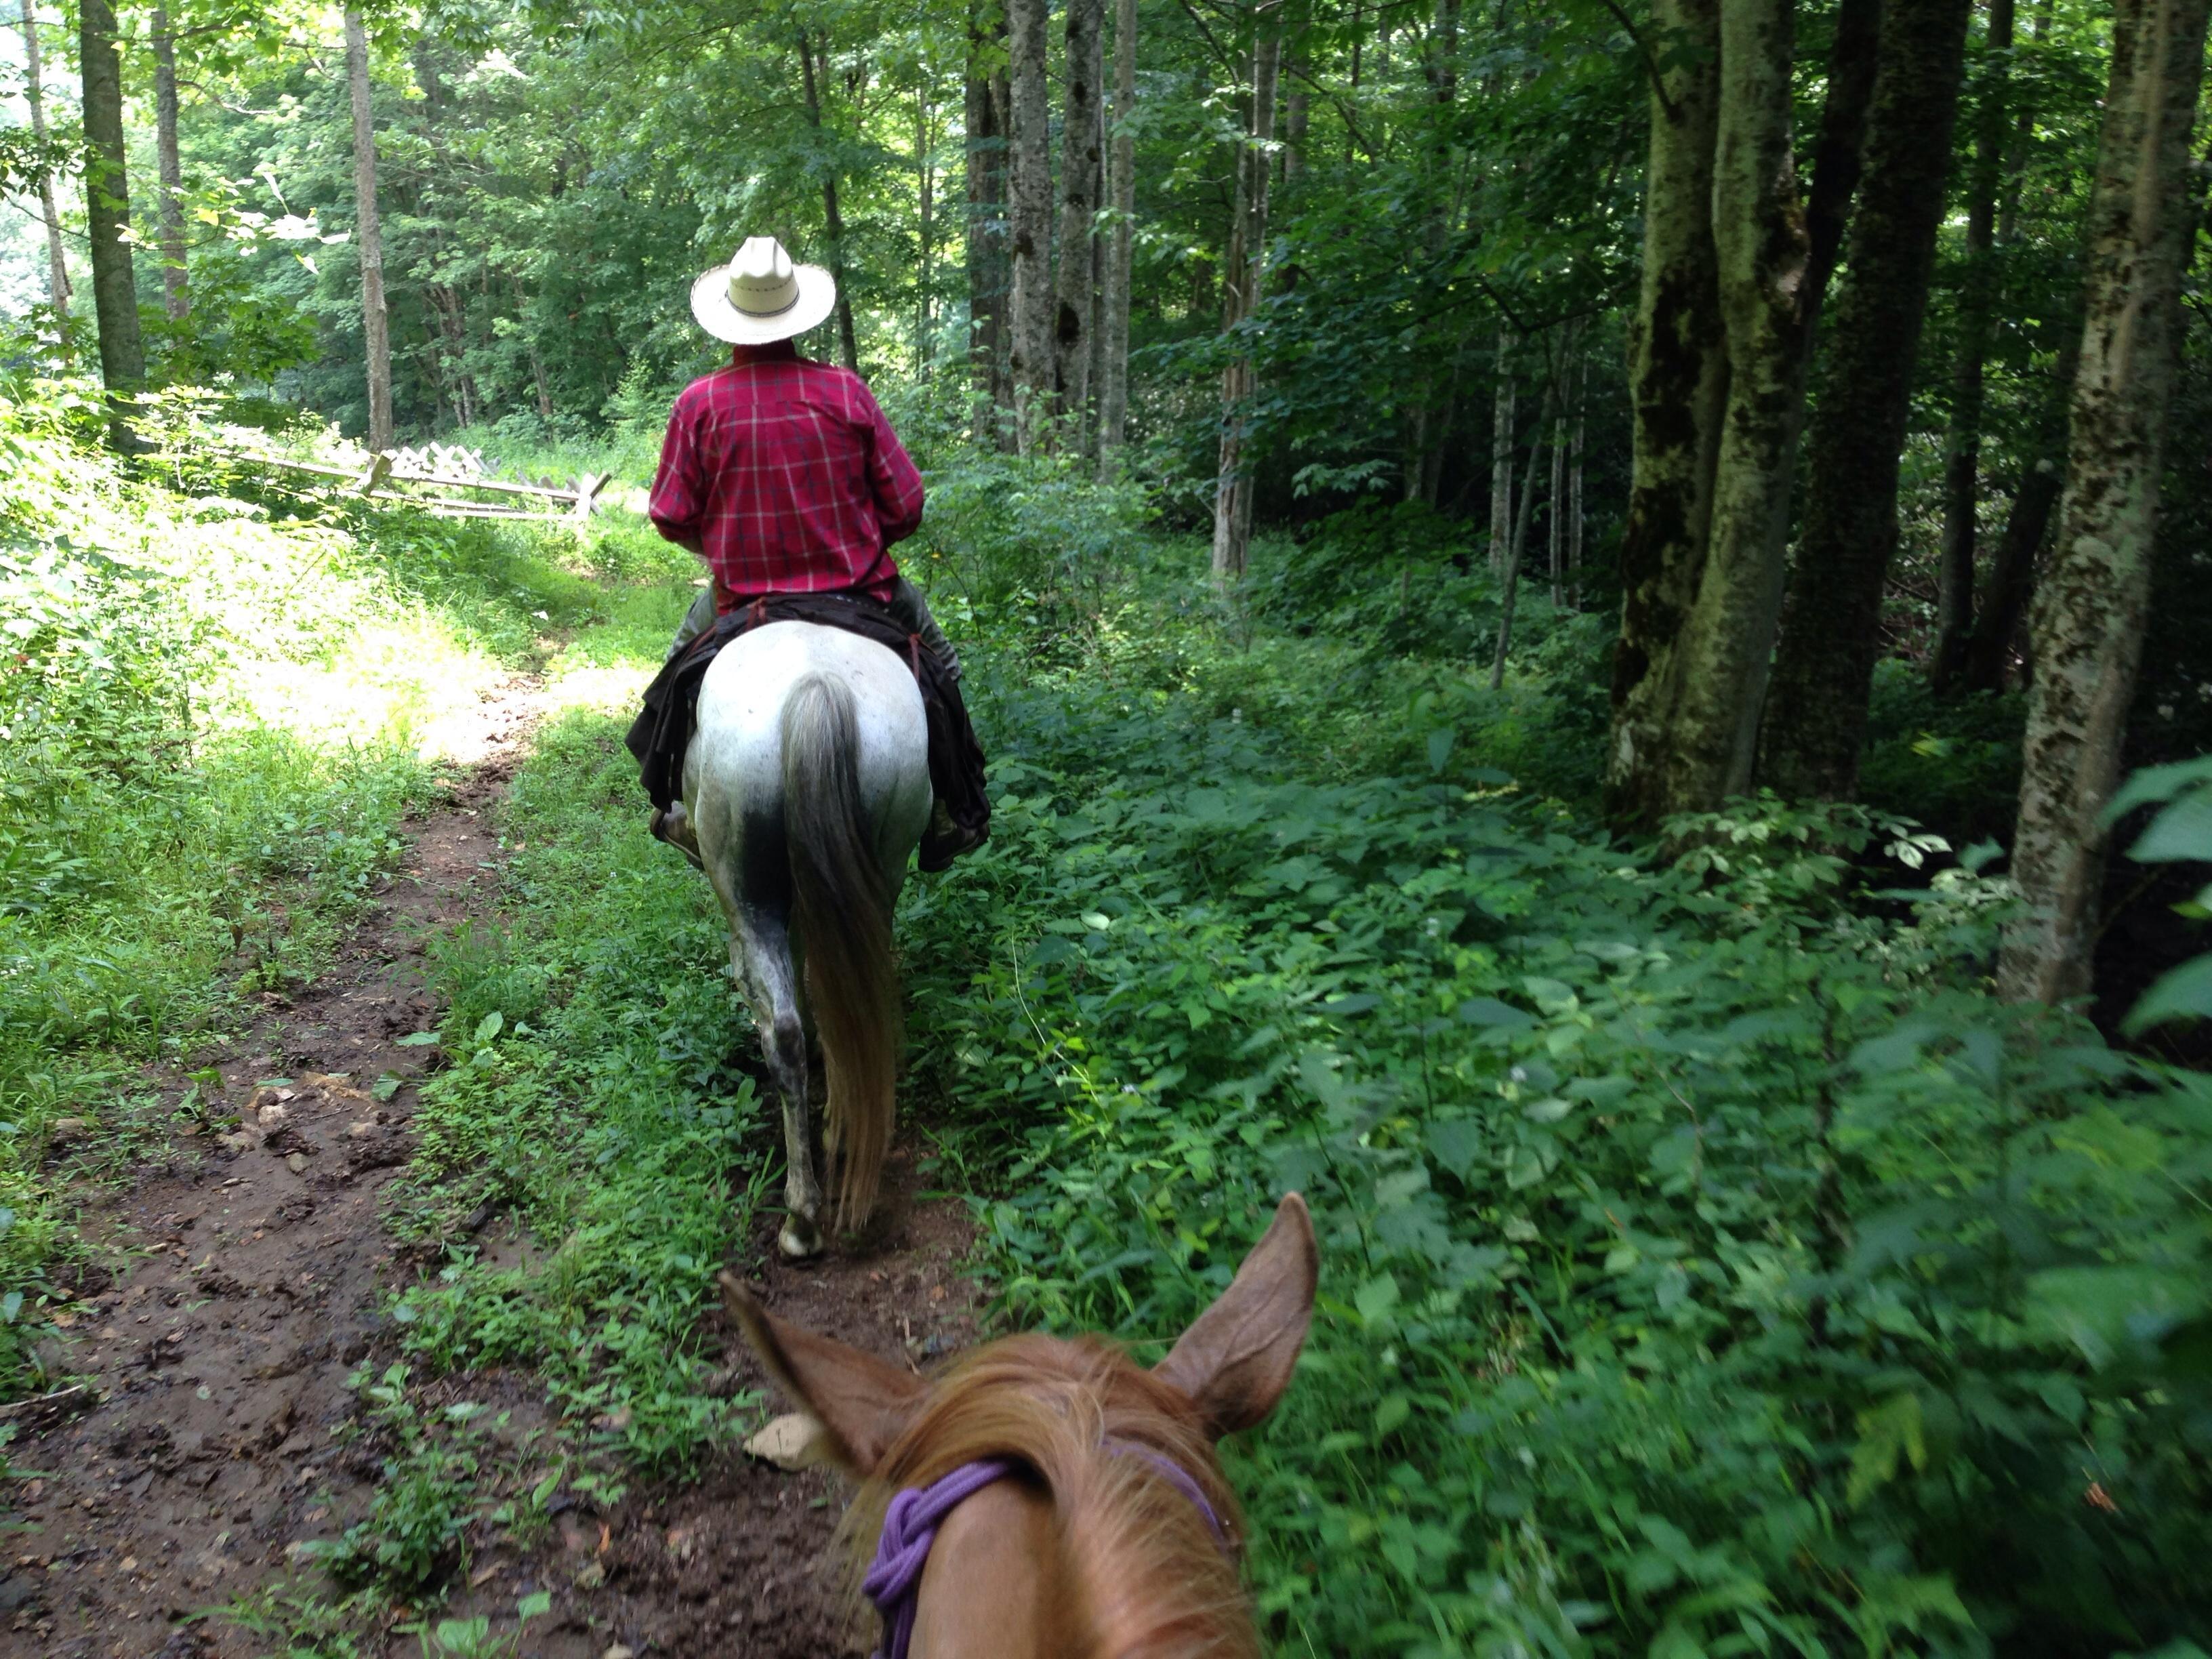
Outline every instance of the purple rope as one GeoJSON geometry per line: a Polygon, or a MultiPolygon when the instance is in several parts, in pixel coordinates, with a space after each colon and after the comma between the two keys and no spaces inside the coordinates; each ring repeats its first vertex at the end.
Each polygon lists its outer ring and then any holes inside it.
{"type": "MultiPolygon", "coordinates": [[[[863,1580],[862,1591],[877,1607],[884,1623],[884,1638],[875,1659],[907,1659],[918,1612],[918,1588],[939,1528],[957,1505],[984,1488],[1019,1471],[1020,1464],[1004,1458],[981,1460],[961,1466],[926,1487],[902,1489],[889,1504],[873,1559],[863,1580]]],[[[1173,1460],[1146,1446],[1125,1439],[1109,1438],[1103,1448],[1113,1455],[1135,1457],[1148,1464],[1198,1509],[1225,1552],[1231,1547],[1227,1532],[1196,1480],[1173,1460]]]]}

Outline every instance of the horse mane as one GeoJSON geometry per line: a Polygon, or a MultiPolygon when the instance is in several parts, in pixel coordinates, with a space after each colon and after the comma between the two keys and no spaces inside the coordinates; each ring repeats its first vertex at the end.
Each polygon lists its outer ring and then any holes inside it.
{"type": "Polygon", "coordinates": [[[853,1553],[855,1592],[892,1496],[902,1488],[927,1485],[968,1462],[999,1456],[1024,1464],[1054,1504],[1060,1583],[1075,1586],[1078,1606],[1065,1610],[1066,1659],[1258,1659],[1261,1652],[1237,1564],[1243,1536],[1241,1513],[1191,1401],[1096,1335],[1069,1340],[1029,1334],[991,1343],[953,1363],[855,1499],[842,1528],[853,1553]],[[1107,1449],[1109,1438],[1158,1455],[1189,1474],[1221,1520],[1231,1547],[1225,1549],[1199,1509],[1143,1456],[1107,1449]]]}

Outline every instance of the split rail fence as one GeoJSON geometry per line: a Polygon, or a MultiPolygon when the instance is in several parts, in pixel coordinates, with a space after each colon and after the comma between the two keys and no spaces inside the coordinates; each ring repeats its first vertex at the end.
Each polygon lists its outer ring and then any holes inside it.
{"type": "Polygon", "coordinates": [[[213,447],[211,453],[257,468],[344,482],[361,496],[410,504],[442,517],[501,519],[544,523],[586,523],[612,475],[586,472],[568,486],[550,480],[520,481],[491,477],[479,452],[434,444],[372,454],[365,466],[347,466],[279,457],[246,449],[213,447]],[[486,501],[455,491],[479,492],[508,499],[486,501]],[[420,493],[425,486],[444,494],[420,493]]]}

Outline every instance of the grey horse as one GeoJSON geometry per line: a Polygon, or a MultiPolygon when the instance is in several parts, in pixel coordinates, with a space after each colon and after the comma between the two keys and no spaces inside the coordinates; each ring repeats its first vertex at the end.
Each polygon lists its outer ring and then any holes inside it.
{"type": "Polygon", "coordinates": [[[895,1089],[902,1043],[900,984],[892,945],[892,908],[932,805],[923,701],[909,669],[887,647],[835,628],[781,621],[746,632],[721,650],[702,680],[684,771],[684,799],[705,870],[730,921],[732,958],[782,1107],[787,1157],[787,1216],[778,1243],[789,1257],[821,1251],[829,1162],[839,1160],[835,1221],[860,1226],[872,1212],[893,1124],[895,1089]],[[826,1084],[826,1142],[809,1099],[809,1033],[819,1040],[826,1084]]]}

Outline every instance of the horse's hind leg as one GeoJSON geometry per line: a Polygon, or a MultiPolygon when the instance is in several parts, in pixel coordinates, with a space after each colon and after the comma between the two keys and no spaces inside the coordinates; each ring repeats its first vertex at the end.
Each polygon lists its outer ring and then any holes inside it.
{"type": "Polygon", "coordinates": [[[808,1046],[797,999],[797,977],[787,933],[781,928],[741,924],[732,929],[732,959],[758,1029],[766,1063],[781,1102],[787,1147],[787,1218],[779,1235],[779,1246],[787,1257],[802,1258],[818,1254],[823,1247],[821,1230],[823,1157],[818,1127],[810,1098],[808,1046]]]}

